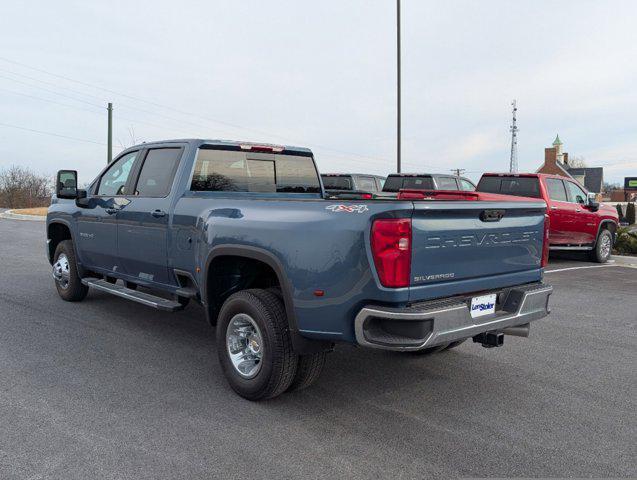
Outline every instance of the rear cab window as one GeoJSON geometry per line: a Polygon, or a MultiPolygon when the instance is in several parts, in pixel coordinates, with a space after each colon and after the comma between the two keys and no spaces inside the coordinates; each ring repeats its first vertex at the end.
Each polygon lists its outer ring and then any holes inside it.
{"type": "Polygon", "coordinates": [[[344,191],[353,190],[353,186],[352,177],[344,175],[339,176],[333,175],[321,175],[324,187],[327,190],[340,190],[344,191]]]}
{"type": "Polygon", "coordinates": [[[389,192],[396,193],[403,189],[428,190],[434,190],[434,184],[431,176],[408,176],[404,177],[398,176],[391,176],[386,179],[383,189],[384,192],[389,192]]]}
{"type": "Polygon", "coordinates": [[[191,191],[209,191],[271,193],[321,193],[321,189],[317,171],[311,156],[291,154],[245,152],[241,151],[213,149],[203,147],[198,150],[191,186],[191,191]]]}
{"type": "Polygon", "coordinates": [[[538,177],[515,177],[483,176],[480,181],[477,187],[477,191],[481,192],[494,193],[500,194],[536,198],[541,198],[538,177]]]}

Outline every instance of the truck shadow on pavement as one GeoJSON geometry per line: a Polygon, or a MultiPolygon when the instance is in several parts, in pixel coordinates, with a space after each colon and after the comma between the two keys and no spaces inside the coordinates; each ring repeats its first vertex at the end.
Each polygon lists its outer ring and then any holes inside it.
{"type": "MultiPolygon", "coordinates": [[[[420,355],[367,349],[349,345],[338,345],[328,356],[325,369],[316,384],[304,391],[289,393],[265,403],[272,406],[285,405],[302,397],[306,408],[311,406],[313,398],[321,409],[325,407],[325,397],[335,402],[339,397],[351,404],[352,398],[362,402],[372,399],[399,399],[418,405],[425,403],[432,407],[437,403],[449,404],[451,392],[463,392],[455,401],[467,400],[467,407],[480,399],[483,393],[488,396],[493,394],[494,376],[505,376],[498,362],[498,350],[506,350],[507,346],[490,352],[483,352],[481,347],[470,340],[456,349],[429,355],[420,355]],[[485,357],[476,354],[491,353],[485,357]]],[[[198,360],[191,368],[198,370],[202,393],[208,393],[212,384],[219,386],[238,403],[246,402],[233,393],[226,383],[218,364],[214,329],[207,322],[203,309],[199,305],[191,304],[183,311],[171,313],[157,311],[99,292],[92,291],[82,305],[94,312],[101,312],[102,320],[91,321],[92,327],[118,331],[113,333],[126,336],[128,340],[139,337],[134,343],[145,341],[149,344],[136,351],[140,360],[157,361],[157,349],[172,358],[180,371],[184,368],[183,363],[194,357],[198,360]],[[139,356],[148,350],[148,356],[139,356]]],[[[178,371],[171,371],[170,361],[166,359],[165,374],[169,376],[177,375],[178,371]]],[[[517,382],[513,382],[507,388],[509,392],[517,382]]],[[[514,351],[517,345],[508,347],[514,351]]]]}

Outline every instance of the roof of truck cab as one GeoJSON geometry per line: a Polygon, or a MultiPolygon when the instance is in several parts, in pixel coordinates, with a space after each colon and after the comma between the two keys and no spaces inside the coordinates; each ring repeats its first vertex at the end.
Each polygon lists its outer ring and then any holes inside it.
{"type": "Polygon", "coordinates": [[[483,177],[487,176],[492,177],[516,177],[537,178],[541,177],[546,178],[554,178],[563,179],[568,178],[560,175],[543,173],[519,173],[504,172],[500,173],[485,173],[481,176],[483,177]]]}
{"type": "Polygon", "coordinates": [[[381,175],[372,174],[360,173],[321,173],[322,176],[331,176],[335,177],[342,176],[362,176],[369,177],[382,178],[384,179],[385,177],[381,175]]]}
{"type": "Polygon", "coordinates": [[[148,142],[145,142],[126,149],[147,147],[156,145],[160,145],[174,143],[187,143],[197,147],[204,145],[227,147],[239,147],[248,145],[253,146],[263,146],[279,148],[280,147],[287,151],[294,151],[308,153],[313,153],[309,148],[288,145],[274,144],[264,142],[254,142],[234,140],[211,139],[191,138],[187,138],[185,139],[172,139],[148,142]]]}
{"type": "Polygon", "coordinates": [[[449,173],[450,174],[444,173],[392,173],[387,176],[390,177],[426,177],[424,176],[433,177],[444,177],[465,178],[449,173]]]}

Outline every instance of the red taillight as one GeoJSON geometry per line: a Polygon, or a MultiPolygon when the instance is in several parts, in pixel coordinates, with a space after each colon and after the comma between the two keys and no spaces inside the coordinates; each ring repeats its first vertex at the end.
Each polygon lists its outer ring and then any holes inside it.
{"type": "Polygon", "coordinates": [[[364,193],[361,195],[361,199],[371,199],[373,198],[372,194],[368,193],[364,193]]]}
{"type": "Polygon", "coordinates": [[[549,243],[550,221],[550,216],[547,214],[545,214],[544,225],[542,254],[541,267],[545,267],[548,263],[549,253],[549,243]]]}
{"type": "Polygon", "coordinates": [[[376,268],[381,284],[386,287],[394,288],[410,286],[411,250],[411,219],[379,219],[374,221],[371,232],[371,246],[376,268]]]}

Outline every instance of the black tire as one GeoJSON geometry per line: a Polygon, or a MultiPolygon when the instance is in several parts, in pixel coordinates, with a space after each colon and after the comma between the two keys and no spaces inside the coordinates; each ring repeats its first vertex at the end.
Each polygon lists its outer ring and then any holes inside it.
{"type": "Polygon", "coordinates": [[[137,290],[138,286],[136,283],[125,281],[125,284],[126,288],[133,290],[137,290]]]}
{"type": "Polygon", "coordinates": [[[594,249],[590,253],[590,257],[592,261],[599,263],[605,263],[611,258],[612,252],[613,241],[613,237],[612,233],[608,230],[604,229],[605,230],[601,230],[597,239],[594,249]]]}
{"type": "Polygon", "coordinates": [[[452,349],[457,347],[466,341],[468,339],[461,339],[463,340],[458,340],[450,343],[446,348],[447,349],[452,349]]]}
{"type": "Polygon", "coordinates": [[[287,319],[282,301],[273,293],[258,289],[251,289],[238,292],[230,296],[224,303],[219,314],[216,329],[217,352],[223,372],[232,389],[241,396],[249,400],[261,400],[275,397],[287,390],[294,380],[298,363],[298,357],[293,351],[288,331],[287,319]],[[247,314],[254,322],[262,335],[262,356],[259,370],[253,378],[244,378],[233,365],[227,346],[226,334],[231,321],[237,314],[247,314]]]}
{"type": "Polygon", "coordinates": [[[117,281],[117,279],[113,277],[105,276],[104,278],[107,282],[111,284],[115,284],[117,281]]]}
{"type": "Polygon", "coordinates": [[[279,299],[283,300],[283,296],[280,287],[269,287],[265,290],[268,292],[272,293],[278,297],[279,299]]]}
{"type": "Polygon", "coordinates": [[[75,302],[83,300],[86,296],[88,292],[88,287],[81,283],[81,279],[78,274],[74,249],[72,240],[63,240],[57,246],[54,255],[54,271],[58,261],[63,254],[66,258],[68,263],[68,281],[65,275],[63,280],[55,280],[55,284],[59,295],[64,301],[75,302]]]}
{"type": "Polygon", "coordinates": [[[289,391],[295,391],[304,389],[312,385],[319,377],[325,364],[327,352],[321,352],[317,353],[304,355],[299,356],[296,374],[288,390],[289,391]]]}
{"type": "Polygon", "coordinates": [[[417,355],[429,355],[440,352],[441,351],[447,348],[448,344],[442,344],[444,345],[440,345],[419,350],[410,351],[410,353],[417,355]]]}

